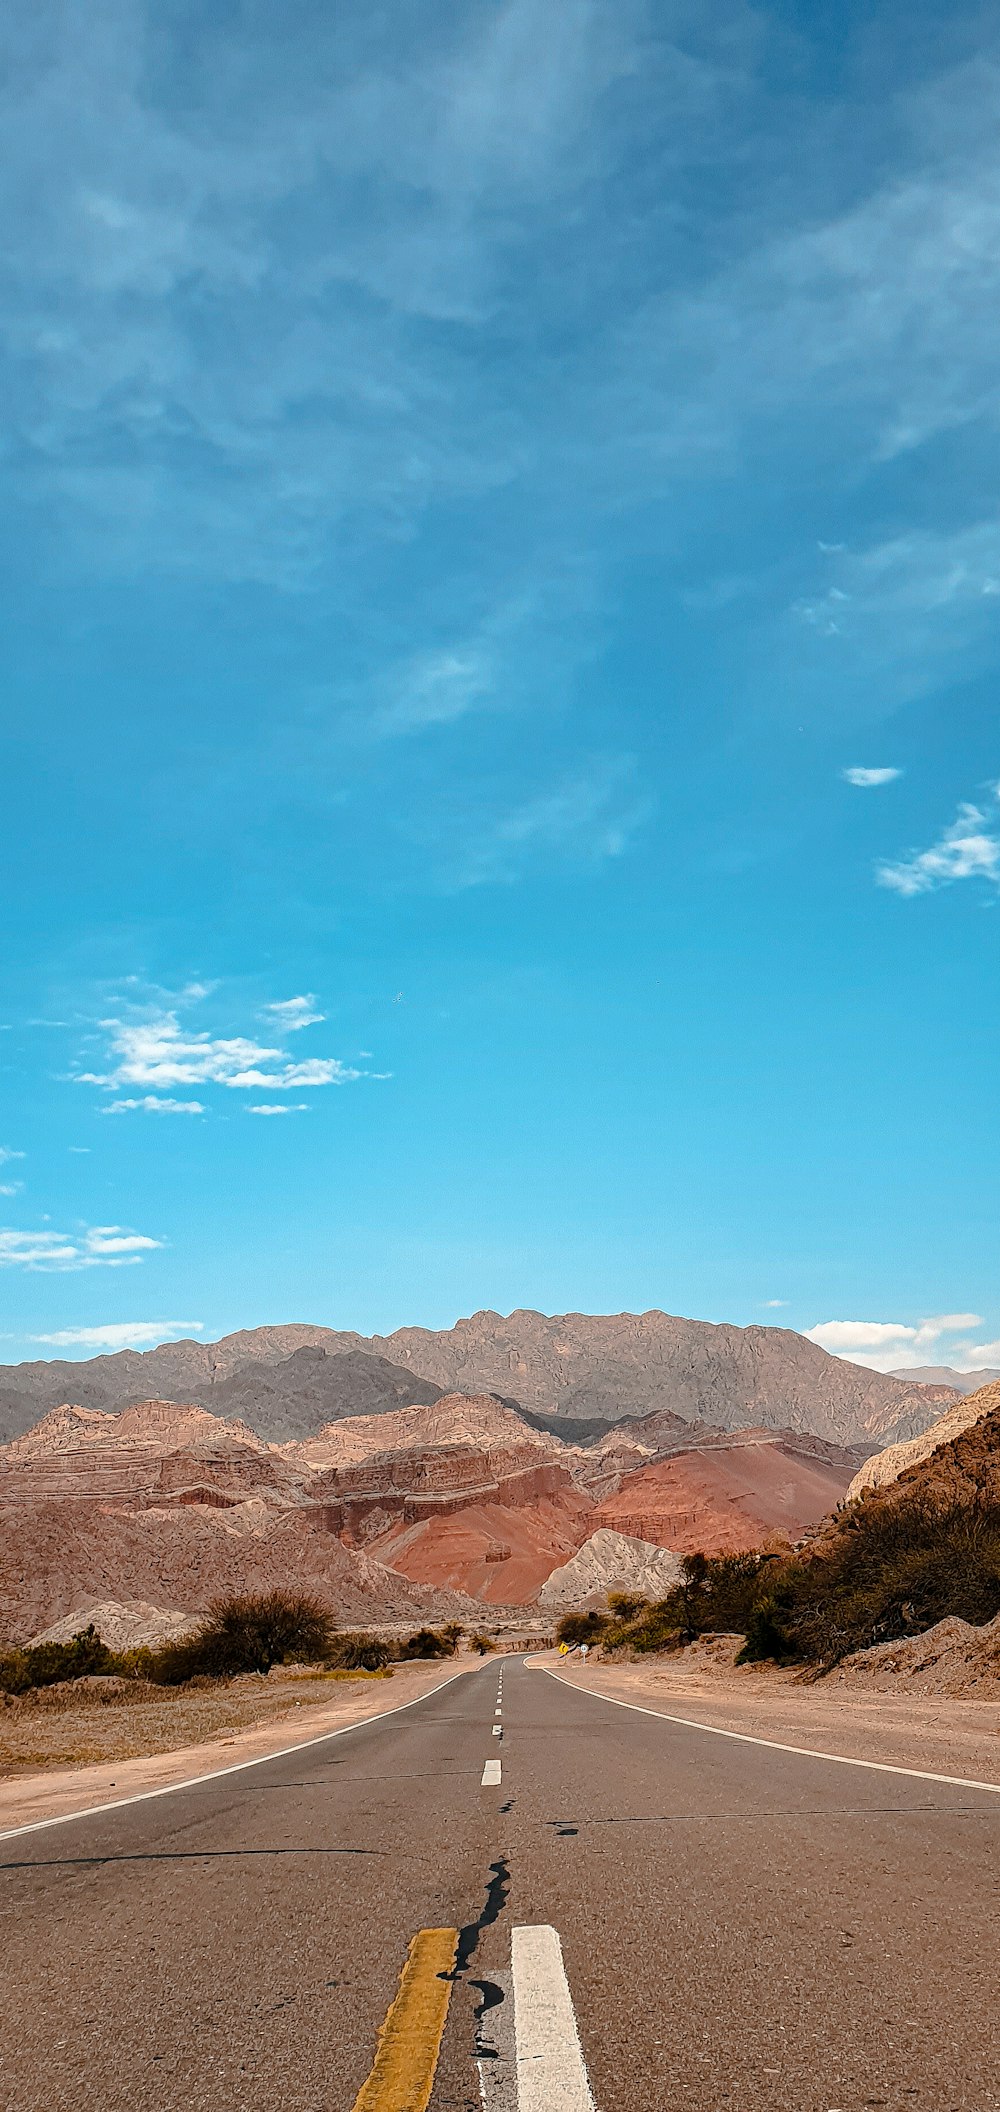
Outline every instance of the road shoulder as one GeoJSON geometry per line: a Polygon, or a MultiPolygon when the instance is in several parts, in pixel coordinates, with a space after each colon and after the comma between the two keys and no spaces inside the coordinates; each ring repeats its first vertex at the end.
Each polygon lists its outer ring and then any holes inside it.
{"type": "Polygon", "coordinates": [[[959,1700],[827,1690],[817,1686],[767,1685],[766,1678],[744,1684],[738,1675],[686,1676],[681,1670],[661,1665],[569,1663],[552,1654],[531,1661],[577,1688],[669,1716],[683,1717],[716,1729],[866,1761],[1000,1784],[1000,1708],[995,1700],[959,1700]]]}
{"type": "Polygon", "coordinates": [[[96,1810],[282,1754],[366,1721],[389,1714],[423,1698],[452,1679],[481,1668],[478,1658],[461,1664],[435,1662],[397,1667],[392,1677],[322,1705],[241,1732],[230,1738],[211,1740],[140,1758],[35,1774],[0,1783],[0,1833],[96,1810]]]}

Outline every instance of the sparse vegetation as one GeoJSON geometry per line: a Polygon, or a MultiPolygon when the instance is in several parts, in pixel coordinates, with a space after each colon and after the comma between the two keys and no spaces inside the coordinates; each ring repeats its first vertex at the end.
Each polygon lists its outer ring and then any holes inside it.
{"type": "Polygon", "coordinates": [[[92,1624],[65,1643],[48,1642],[8,1650],[0,1654],[0,1691],[13,1695],[92,1675],[112,1673],[120,1669],[119,1661],[105,1645],[92,1624]]]}
{"type": "Polygon", "coordinates": [[[327,1661],[331,1668],[341,1671],[381,1671],[390,1665],[394,1655],[393,1647],[386,1639],[362,1632],[344,1632],[338,1634],[331,1645],[327,1661]]]}
{"type": "MultiPolygon", "coordinates": [[[[569,1614],[558,1625],[560,1642],[600,1642],[605,1655],[671,1650],[709,1633],[739,1634],[745,1638],[738,1662],[800,1663],[822,1673],[854,1651],[920,1633],[950,1615],[981,1627],[1000,1612],[1000,1499],[994,1456],[982,1473],[939,1474],[934,1484],[919,1471],[838,1511],[818,1536],[797,1550],[781,1546],[758,1553],[685,1556],[679,1585],[662,1600],[650,1604],[628,1594],[611,1594],[608,1613],[569,1614]]],[[[947,1448],[961,1469],[963,1438],[947,1448]]]]}
{"type": "Polygon", "coordinates": [[[457,1634],[450,1632],[455,1624],[449,1624],[449,1629],[438,1631],[424,1627],[413,1633],[399,1648],[400,1658],[434,1659],[453,1656],[456,1652],[458,1636],[463,1632],[459,1627],[457,1634]]]}
{"type": "Polygon", "coordinates": [[[229,1678],[246,1673],[268,1673],[275,1664],[327,1662],[334,1647],[335,1624],[324,1602],[304,1594],[274,1591],[264,1594],[237,1596],[216,1602],[193,1634],[169,1643],[150,1654],[147,1675],[163,1685],[177,1684],[196,1676],[229,1678]]]}
{"type": "Polygon", "coordinates": [[[496,1644],[494,1638],[482,1631],[475,1631],[470,1635],[469,1640],[470,1649],[482,1657],[496,1650],[496,1644]]]}

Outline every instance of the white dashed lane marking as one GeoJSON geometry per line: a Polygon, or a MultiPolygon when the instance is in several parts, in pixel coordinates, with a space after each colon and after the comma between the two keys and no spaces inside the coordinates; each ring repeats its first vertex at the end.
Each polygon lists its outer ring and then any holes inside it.
{"type": "Polygon", "coordinates": [[[552,1926],[518,1926],[512,1930],[512,1956],[518,2112],[596,2112],[564,1967],[559,1933],[552,1926]]]}
{"type": "Polygon", "coordinates": [[[481,1786],[501,1786],[501,1762],[499,1758],[487,1760],[485,1765],[481,1781],[481,1786]]]}

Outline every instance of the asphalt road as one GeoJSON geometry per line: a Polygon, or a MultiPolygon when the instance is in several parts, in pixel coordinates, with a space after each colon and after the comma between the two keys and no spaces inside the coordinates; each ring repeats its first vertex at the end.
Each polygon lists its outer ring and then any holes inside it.
{"type": "MultiPolygon", "coordinates": [[[[430,2106],[480,2112],[479,2042],[488,2104],[513,2105],[511,1958],[513,1929],[556,1931],[598,2112],[863,2112],[987,2112],[1000,2104],[998,1969],[1000,1796],[768,1750],[630,1712],[504,1658],[502,1715],[497,1719],[498,1659],[404,1711],[329,1742],[181,1792],[0,1842],[0,2105],[15,2112],[350,2112],[364,2086],[411,1941],[420,1930],[458,1930],[458,1954],[430,2106]],[[500,1785],[483,1787],[484,1770],[500,1758],[500,1785]]],[[[569,2085],[532,2099],[562,2108],[584,2102],[569,2085]]],[[[366,2103],[389,2104],[373,2084],[366,2103]]]]}

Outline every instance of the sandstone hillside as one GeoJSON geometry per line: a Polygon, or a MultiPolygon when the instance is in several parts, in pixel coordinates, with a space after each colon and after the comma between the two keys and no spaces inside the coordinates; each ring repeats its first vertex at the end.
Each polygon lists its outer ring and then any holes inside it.
{"type": "Polygon", "coordinates": [[[441,1395],[430,1402],[333,1421],[311,1437],[272,1445],[239,1419],[221,1417],[194,1404],[156,1400],[133,1404],[118,1413],[63,1403],[0,1451],[0,1621],[5,1587],[19,1622],[35,1629],[75,1612],[83,1596],[197,1611],[222,1590],[287,1578],[320,1580],[344,1618],[395,1619],[404,1578],[414,1614],[455,1610],[455,1592],[497,1607],[524,1605],[601,1528],[671,1548],[758,1546],[776,1531],[795,1537],[827,1512],[845,1490],[861,1455],[791,1431],[736,1431],[691,1425],[664,1409],[607,1431],[593,1446],[569,1445],[529,1424],[510,1403],[493,1396],[441,1395]],[[371,1558],[371,1573],[350,1568],[355,1555],[371,1558]]]}
{"type": "Polygon", "coordinates": [[[763,1547],[776,1538],[797,1540],[844,1499],[851,1476],[851,1456],[813,1442],[805,1445],[794,1434],[761,1431],[734,1433],[726,1444],[712,1443],[658,1460],[625,1476],[616,1492],[597,1505],[593,1523],[682,1552],[720,1552],[763,1547]]]}
{"type": "Polygon", "coordinates": [[[900,1476],[1000,1407],[1000,1379],[984,1386],[957,1402],[922,1434],[906,1442],[892,1445],[865,1461],[850,1484],[847,1494],[850,1501],[869,1488],[880,1488],[898,1480],[900,1476]]]}

